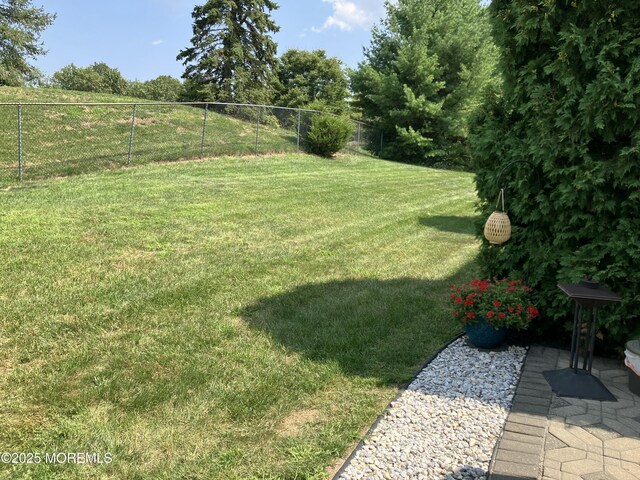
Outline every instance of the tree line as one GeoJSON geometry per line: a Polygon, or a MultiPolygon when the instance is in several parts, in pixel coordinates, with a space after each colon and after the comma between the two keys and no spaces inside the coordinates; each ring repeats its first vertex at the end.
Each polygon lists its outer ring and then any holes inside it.
{"type": "Polygon", "coordinates": [[[469,122],[487,90],[498,84],[497,51],[492,41],[487,9],[480,0],[400,0],[386,3],[387,15],[381,24],[373,29],[371,45],[364,52],[364,59],[356,69],[347,70],[348,84],[340,69],[319,71],[313,68],[322,62],[299,51],[276,59],[276,46],[270,35],[279,31],[269,14],[278,7],[272,0],[246,0],[242,1],[208,0],[204,5],[195,7],[191,45],[180,52],[177,58],[185,64],[185,82],[193,98],[218,99],[231,102],[267,101],[271,98],[288,106],[308,104],[360,116],[383,128],[384,147],[373,146],[381,157],[421,164],[466,167],[471,163],[467,140],[469,122]]]}
{"type": "MultiPolygon", "coordinates": [[[[207,0],[204,4],[194,6],[191,43],[176,55],[185,67],[182,81],[165,75],[145,82],[125,80],[117,69],[99,62],[87,67],[68,65],[52,75],[45,85],[66,89],[104,92],[165,101],[179,100],[266,104],[288,107],[310,108],[363,118],[383,129],[385,142],[381,151],[379,143],[372,146],[381,157],[422,164],[468,167],[470,158],[467,142],[468,124],[485,91],[498,83],[496,48],[491,38],[486,9],[480,0],[402,0],[387,3],[386,17],[373,29],[370,47],[364,49],[364,60],[354,69],[349,69],[337,58],[327,56],[325,51],[288,50],[278,57],[272,35],[280,29],[270,16],[278,6],[273,0],[207,0]]],[[[0,0],[0,84],[17,85],[38,80],[37,70],[27,63],[44,52],[38,36],[56,17],[30,5],[32,0],[0,0]],[[10,32],[29,32],[28,36],[14,35],[10,32]]]]}
{"type": "MultiPolygon", "coordinates": [[[[285,52],[278,60],[276,77],[271,80],[270,94],[266,96],[239,95],[233,98],[222,95],[211,95],[203,93],[201,85],[188,78],[183,81],[167,75],[161,75],[154,79],[146,81],[127,80],[118,69],[110,66],[103,62],[97,62],[86,67],[80,67],[73,64],[65,66],[48,78],[36,77],[35,84],[42,87],[130,96],[157,101],[213,101],[239,103],[260,103],[295,108],[311,108],[341,114],[348,110],[348,78],[340,60],[334,57],[328,57],[324,50],[308,51],[292,49],[285,52]]],[[[22,81],[12,85],[22,85],[22,81]]]]}

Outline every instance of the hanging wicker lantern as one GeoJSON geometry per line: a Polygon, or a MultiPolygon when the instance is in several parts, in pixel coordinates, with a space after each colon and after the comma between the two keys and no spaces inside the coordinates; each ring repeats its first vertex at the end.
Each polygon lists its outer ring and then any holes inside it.
{"type": "Polygon", "coordinates": [[[502,199],[502,211],[495,210],[488,218],[484,228],[484,237],[492,244],[501,244],[509,240],[511,233],[511,224],[508,216],[504,208],[504,189],[501,189],[498,197],[498,201],[496,207],[497,209],[502,199]]]}

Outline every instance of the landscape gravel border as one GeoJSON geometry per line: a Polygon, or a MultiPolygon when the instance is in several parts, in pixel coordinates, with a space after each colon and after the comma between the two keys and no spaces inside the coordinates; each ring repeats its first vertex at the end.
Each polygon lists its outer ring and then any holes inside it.
{"type": "Polygon", "coordinates": [[[383,414],[379,416],[334,476],[333,480],[408,478],[484,479],[511,406],[527,353],[527,348],[514,346],[492,351],[483,350],[470,346],[461,333],[448,342],[429,358],[412,381],[400,389],[383,414]]]}
{"type": "Polygon", "coordinates": [[[383,413],[379,415],[360,441],[354,448],[341,467],[332,478],[332,480],[339,480],[340,476],[344,474],[344,472],[361,448],[365,445],[365,441],[369,438],[380,422],[388,412],[391,407],[417,378],[424,369],[443,351],[457,340],[464,337],[465,333],[461,332],[447,342],[428,358],[410,381],[400,387],[398,391],[391,401],[387,405],[383,413]]]}

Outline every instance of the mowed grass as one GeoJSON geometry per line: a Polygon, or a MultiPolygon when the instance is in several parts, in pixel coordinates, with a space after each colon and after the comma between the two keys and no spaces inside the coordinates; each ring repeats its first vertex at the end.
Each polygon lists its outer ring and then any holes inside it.
{"type": "MultiPolygon", "coordinates": [[[[297,112],[279,109],[261,108],[258,120],[258,107],[237,107],[210,105],[204,123],[204,107],[184,105],[137,105],[135,115],[135,121],[130,159],[129,150],[133,112],[133,105],[22,105],[22,177],[30,180],[98,171],[102,169],[126,166],[130,162],[135,165],[161,161],[230,154],[280,153],[297,151],[297,112]]],[[[51,103],[99,103],[150,102],[140,99],[104,94],[47,89],[0,87],[0,103],[51,103]]],[[[18,109],[12,105],[0,105],[0,183],[14,182],[18,175],[18,109]]]]}
{"type": "Polygon", "coordinates": [[[344,155],[330,161],[302,154],[252,158],[229,158],[155,165],[31,183],[0,190],[0,426],[0,451],[42,453],[81,452],[113,455],[111,464],[0,465],[0,478],[318,479],[327,477],[398,390],[440,346],[460,330],[448,310],[448,284],[474,277],[477,248],[472,223],[475,196],[471,175],[344,155]]]}

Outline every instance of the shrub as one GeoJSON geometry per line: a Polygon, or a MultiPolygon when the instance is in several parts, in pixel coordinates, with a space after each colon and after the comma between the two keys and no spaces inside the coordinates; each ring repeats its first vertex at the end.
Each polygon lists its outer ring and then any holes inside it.
{"type": "Polygon", "coordinates": [[[481,263],[488,276],[523,276],[539,297],[537,302],[542,313],[538,334],[549,335],[562,325],[565,339],[569,335],[573,305],[557,287],[557,283],[576,283],[586,274],[592,275],[604,285],[622,295],[623,302],[608,307],[599,317],[604,325],[600,333],[607,350],[620,350],[640,327],[640,296],[640,171],[640,61],[640,3],[635,0],[616,0],[608,2],[541,2],[494,0],[491,4],[495,40],[502,53],[501,59],[504,87],[487,100],[471,137],[482,218],[486,219],[493,209],[499,187],[505,187],[513,238],[502,247],[490,246],[485,240],[481,249],[481,263]],[[504,171],[497,186],[497,174],[509,163],[524,160],[531,162],[514,164],[504,171]]]}
{"type": "Polygon", "coordinates": [[[350,121],[342,118],[329,115],[318,115],[313,118],[307,136],[308,149],[310,153],[316,154],[325,157],[330,157],[345,147],[353,131],[353,127],[350,121]]]}

